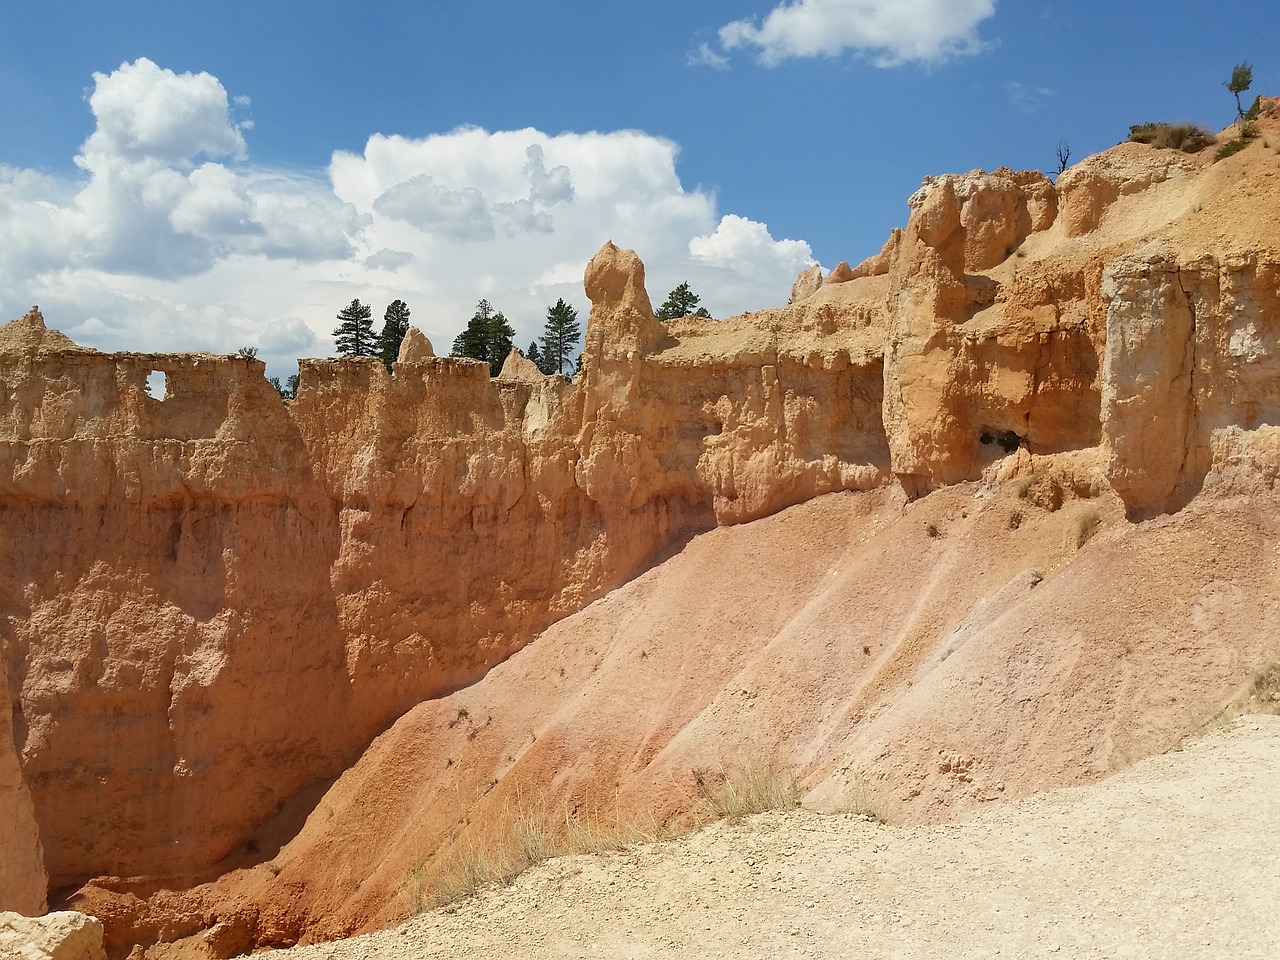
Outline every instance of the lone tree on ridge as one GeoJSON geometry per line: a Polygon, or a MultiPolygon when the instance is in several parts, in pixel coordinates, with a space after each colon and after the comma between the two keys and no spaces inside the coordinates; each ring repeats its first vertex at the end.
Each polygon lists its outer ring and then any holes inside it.
{"type": "Polygon", "coordinates": [[[410,311],[403,300],[396,299],[387,307],[384,316],[384,324],[378,337],[377,352],[387,370],[391,370],[392,363],[396,361],[403,340],[409,327],[410,311]]]}
{"type": "Polygon", "coordinates": [[[1234,95],[1237,108],[1237,119],[1243,121],[1246,117],[1246,112],[1240,99],[1240,94],[1246,91],[1250,88],[1252,80],[1252,69],[1250,63],[1242,62],[1234,67],[1230,80],[1225,84],[1230,92],[1234,95]]]}
{"type": "Polygon", "coordinates": [[[376,343],[371,320],[372,310],[370,306],[364,305],[356,298],[336,315],[340,325],[332,331],[338,355],[345,357],[373,356],[376,352],[376,343]]]}
{"type": "Polygon", "coordinates": [[[660,320],[669,320],[689,316],[711,319],[711,314],[704,308],[699,306],[700,297],[691,291],[687,282],[683,282],[671,291],[666,300],[654,315],[660,320]]]}
{"type": "Polygon", "coordinates": [[[545,374],[566,373],[566,368],[573,367],[573,352],[581,335],[581,325],[577,318],[577,310],[560,298],[556,304],[548,309],[544,332],[540,339],[541,346],[539,367],[545,374]]]}

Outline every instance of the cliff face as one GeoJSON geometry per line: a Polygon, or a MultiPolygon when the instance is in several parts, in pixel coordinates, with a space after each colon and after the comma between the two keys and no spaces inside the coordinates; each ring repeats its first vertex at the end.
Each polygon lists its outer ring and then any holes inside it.
{"type": "Polygon", "coordinates": [[[492,381],[481,363],[433,356],[425,339],[388,373],[376,360],[304,360],[297,400],[285,407],[248,357],[92,353],[47,329],[37,311],[0,330],[0,709],[13,718],[11,737],[0,725],[0,812],[22,854],[13,880],[0,869],[0,907],[38,908],[40,855],[56,890],[99,874],[201,880],[301,789],[345,770],[370,740],[416,703],[471,684],[543,629],[620,583],[687,533],[764,516],[823,493],[894,486],[913,498],[956,482],[1057,472],[1050,500],[1114,491],[1132,519],[1177,509],[1206,486],[1228,494],[1272,485],[1280,467],[1276,427],[1280,403],[1280,240],[1263,213],[1280,208],[1273,156],[1259,143],[1218,165],[1130,144],[1084,162],[1058,180],[1005,170],[931,179],[912,200],[909,224],[863,265],[801,275],[789,306],[720,321],[654,319],[638,256],[607,243],[586,268],[585,285],[593,304],[580,378],[533,377],[517,363],[492,381]],[[144,390],[152,370],[167,375],[163,400],[144,390]]]}
{"type": "Polygon", "coordinates": [[[194,876],[237,848],[249,830],[305,785],[342,771],[371,738],[413,704],[472,682],[543,628],[615,584],[683,532],[763,514],[829,489],[871,488],[884,478],[888,454],[879,425],[880,359],[833,336],[818,344],[779,322],[756,346],[719,354],[714,363],[679,354],[677,337],[652,318],[636,256],[607,246],[588,269],[588,286],[598,302],[590,329],[587,375],[571,386],[560,377],[490,379],[483,363],[433,357],[397,364],[391,376],[374,360],[303,361],[298,399],[286,409],[250,358],[93,353],[55,339],[35,312],[9,328],[0,368],[8,402],[0,413],[1,628],[13,705],[14,737],[54,889],[96,874],[194,876]],[[144,385],[152,370],[166,376],[164,399],[149,396],[144,385]]]}

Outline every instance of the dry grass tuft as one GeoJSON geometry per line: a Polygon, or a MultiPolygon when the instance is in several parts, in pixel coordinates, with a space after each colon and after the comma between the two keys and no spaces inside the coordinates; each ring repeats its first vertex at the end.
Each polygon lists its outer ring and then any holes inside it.
{"type": "Polygon", "coordinates": [[[1276,661],[1255,674],[1238,712],[1254,714],[1273,714],[1280,715],[1280,661],[1276,661]]]}
{"type": "Polygon", "coordinates": [[[695,768],[693,775],[699,791],[717,818],[736,820],[749,815],[770,811],[795,809],[799,803],[799,788],[794,774],[765,765],[749,764],[731,770],[707,771],[695,768]]]}
{"type": "Polygon", "coordinates": [[[1083,547],[1096,532],[1103,520],[1100,511],[1094,507],[1088,507],[1081,512],[1075,522],[1075,542],[1077,549],[1083,547]]]}
{"type": "Polygon", "coordinates": [[[1197,152],[1214,141],[1210,132],[1194,124],[1186,123],[1172,124],[1164,122],[1139,124],[1131,126],[1128,139],[1133,142],[1143,143],[1162,149],[1175,149],[1190,153],[1197,152]]]}
{"type": "MultiPolygon", "coordinates": [[[[407,874],[401,890],[402,901],[412,915],[472,896],[490,884],[507,884],[527,869],[553,857],[578,854],[596,854],[627,850],[642,844],[669,839],[706,821],[695,817],[684,821],[683,828],[659,825],[651,814],[612,809],[583,809],[567,804],[552,811],[541,801],[526,806],[518,796],[515,805],[505,803],[487,819],[472,821],[463,833],[407,874]]],[[[749,764],[729,770],[692,771],[700,793],[714,817],[733,820],[767,811],[796,809],[800,793],[794,774],[767,765],[749,764]]],[[[884,822],[869,804],[857,804],[849,811],[884,822]]]]}
{"type": "Polygon", "coordinates": [[[1253,675],[1240,693],[1206,721],[1191,736],[1198,736],[1222,728],[1240,716],[1261,714],[1280,715],[1280,661],[1276,661],[1263,668],[1253,675]]]}
{"type": "Polygon", "coordinates": [[[528,806],[504,804],[492,818],[471,824],[464,839],[460,838],[406,875],[401,897],[412,915],[472,896],[491,884],[507,884],[529,868],[554,857],[578,854],[596,854],[630,849],[640,844],[668,838],[672,833],[663,830],[650,815],[629,815],[618,810],[581,812],[566,805],[558,812],[549,810],[542,801],[528,806]]]}

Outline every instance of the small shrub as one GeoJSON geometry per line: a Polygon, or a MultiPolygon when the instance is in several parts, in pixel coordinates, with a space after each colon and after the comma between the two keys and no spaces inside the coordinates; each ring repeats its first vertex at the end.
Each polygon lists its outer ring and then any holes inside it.
{"type": "Polygon", "coordinates": [[[1222,144],[1215,153],[1214,158],[1215,162],[1225,159],[1234,155],[1244,149],[1247,145],[1247,141],[1237,138],[1228,141],[1222,144]]]}
{"type": "Polygon", "coordinates": [[[1136,124],[1130,127],[1129,141],[1147,144],[1160,149],[1177,149],[1187,153],[1198,152],[1214,140],[1210,132],[1194,124],[1172,124],[1165,122],[1136,124]]]}
{"type": "Polygon", "coordinates": [[[925,522],[925,531],[928,537],[935,539],[941,536],[941,532],[937,524],[931,521],[925,522]]]}
{"type": "Polygon", "coordinates": [[[710,772],[699,769],[691,771],[699,791],[717,817],[733,821],[749,815],[770,811],[795,809],[799,802],[799,789],[794,775],[768,766],[750,764],[727,771],[710,772]]]}
{"type": "Polygon", "coordinates": [[[1080,514],[1075,523],[1075,541],[1077,549],[1083,547],[1094,534],[1101,523],[1101,513],[1095,508],[1089,507],[1080,514]]]}
{"type": "Polygon", "coordinates": [[[1258,671],[1250,680],[1244,691],[1224,706],[1214,715],[1204,723],[1198,732],[1203,733],[1220,728],[1239,716],[1255,714],[1280,715],[1280,661],[1276,661],[1258,671]]]}
{"type": "Polygon", "coordinates": [[[1254,677],[1244,706],[1244,712],[1255,713],[1280,714],[1280,660],[1259,671],[1254,677]]]}
{"type": "Polygon", "coordinates": [[[630,849],[638,845],[663,839],[665,835],[651,816],[624,816],[615,810],[603,815],[597,811],[590,814],[566,813],[565,826],[564,848],[556,853],[579,854],[596,854],[630,849]]]}
{"type": "Polygon", "coordinates": [[[841,810],[849,815],[858,816],[882,825],[887,825],[889,821],[885,814],[882,806],[865,780],[860,779],[850,785],[844,794],[841,810]]]}

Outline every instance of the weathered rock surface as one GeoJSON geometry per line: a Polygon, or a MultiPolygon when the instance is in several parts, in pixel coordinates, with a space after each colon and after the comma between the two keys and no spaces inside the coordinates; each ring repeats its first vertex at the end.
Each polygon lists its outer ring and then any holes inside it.
{"type": "Polygon", "coordinates": [[[668,329],[653,318],[636,254],[608,245],[587,267],[587,285],[597,304],[588,339],[587,373],[571,386],[558,376],[491,380],[483,363],[424,356],[388,372],[373,359],[302,361],[298,399],[284,407],[250,357],[97,353],[68,349],[31,350],[33,323],[21,320],[22,348],[0,354],[6,404],[0,411],[0,604],[16,745],[53,887],[65,887],[97,874],[190,876],[237,852],[250,829],[305,786],[344,769],[372,737],[416,702],[471,683],[546,626],[617,583],[682,532],[758,516],[824,491],[871,488],[884,481],[887,453],[879,423],[880,362],[865,344],[850,347],[832,320],[821,338],[783,315],[735,349],[732,332],[750,327],[688,321],[668,329]],[[167,376],[165,400],[148,396],[143,384],[156,369],[167,376]],[[714,363],[699,351],[713,340],[714,363]]]}
{"type": "Polygon", "coordinates": [[[411,326],[407,331],[401,344],[397,359],[401,363],[414,363],[436,357],[431,342],[419,328],[411,326]]]}
{"type": "MultiPolygon", "coordinates": [[[[655,319],[637,254],[607,243],[587,266],[583,283],[593,303],[580,377],[532,376],[522,362],[492,380],[484,363],[436,356],[411,333],[391,374],[376,359],[303,360],[297,400],[284,406],[253,358],[87,352],[45,328],[37,312],[0,329],[0,637],[11,737],[0,728],[0,815],[11,815],[19,866],[0,894],[41,904],[40,852],[55,890],[100,878],[82,894],[109,923],[109,946],[209,935],[218,943],[286,943],[316,918],[259,877],[228,904],[216,893],[171,893],[274,854],[296,831],[325,782],[349,768],[373,738],[424,699],[435,704],[422,736],[444,743],[443,698],[471,686],[541,631],[618,585],[695,532],[763,517],[825,493],[882,490],[861,537],[872,539],[909,500],[964,482],[1021,478],[1059,547],[1093,531],[1081,496],[1134,520],[1184,508],[1201,491],[1227,498],[1270,491],[1280,473],[1280,237],[1265,213],[1280,208],[1273,155],[1259,142],[1217,166],[1130,144],[1078,165],[1055,186],[1038,174],[1003,170],[933,178],[912,199],[908,226],[860,267],[801,275],[789,306],[720,321],[655,319]],[[151,371],[167,375],[163,401],[144,391],[151,371]]],[[[1002,567],[985,595],[931,606],[899,598],[844,606],[805,637],[840,632],[839,653],[750,663],[725,650],[721,677],[817,671],[820,731],[788,720],[783,700],[760,723],[817,778],[826,763],[851,768],[919,733],[924,743],[962,725],[970,696],[941,711],[914,678],[945,630],[987,636],[1015,664],[1024,652],[1012,625],[1037,623],[1029,576],[1002,567]],[[849,690],[829,680],[873,647],[858,631],[882,629],[882,613],[897,624],[899,642],[849,690]],[[871,724],[868,705],[899,718],[902,723],[871,724]]],[[[658,702],[634,702],[628,717],[653,717],[643,738],[616,743],[643,772],[700,701],[704,732],[742,723],[728,687],[698,686],[698,662],[658,702]]],[[[882,586],[973,581],[977,554],[929,559],[946,523],[930,515],[922,555],[879,552],[860,569],[882,586]]],[[[575,733],[533,770],[568,769],[562,784],[588,781],[602,769],[575,733]]],[[[478,784],[501,781],[524,754],[506,731],[503,751],[467,767],[478,784]]],[[[1255,642],[1201,672],[1220,692],[1263,655],[1255,642]]],[[[987,762],[1020,788],[1038,785],[1008,765],[1030,736],[1022,725],[987,762]]],[[[1034,655],[1094,656],[1084,634],[1034,655]]],[[[949,803],[956,789],[922,786],[916,808],[949,803]]],[[[822,595],[825,558],[813,556],[803,582],[822,595]]],[[[907,750],[898,771],[927,780],[923,758],[907,750]]],[[[309,841],[333,852],[343,840],[317,826],[309,841]]],[[[1049,687],[1008,682],[1051,709],[1049,687]]],[[[1178,624],[1212,622],[1208,606],[1180,613],[1178,624]]],[[[1014,531],[1028,519],[1020,507],[996,518],[1014,531]]],[[[325,879],[325,900],[357,873],[325,879]]],[[[1211,607],[1226,595],[1197,580],[1211,607]]],[[[753,571],[767,602],[771,571],[753,571]]],[[[350,816],[378,817],[371,798],[350,816]]],[[[974,650],[973,670],[995,669],[974,650]]]]}
{"type": "Polygon", "coordinates": [[[47,882],[39,833],[31,797],[14,744],[12,725],[13,710],[10,700],[6,658],[0,656],[0,853],[0,910],[38,916],[47,910],[47,882]]]}
{"type": "Polygon", "coordinates": [[[0,957],[16,960],[106,960],[103,925],[96,918],[75,912],[63,911],[32,918],[13,913],[0,912],[0,957]]]}

